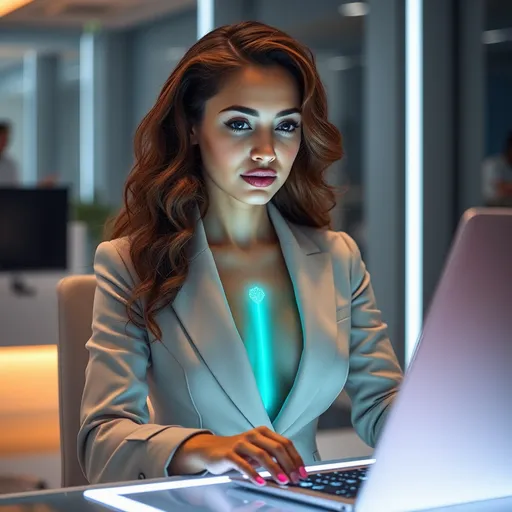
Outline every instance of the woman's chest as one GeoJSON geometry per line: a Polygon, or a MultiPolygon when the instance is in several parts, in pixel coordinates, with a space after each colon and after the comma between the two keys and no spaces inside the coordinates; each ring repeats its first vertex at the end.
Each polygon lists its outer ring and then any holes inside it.
{"type": "Polygon", "coordinates": [[[294,382],[303,348],[303,335],[300,315],[293,285],[284,260],[280,252],[276,250],[271,253],[259,254],[243,258],[237,265],[232,256],[214,252],[214,258],[227,302],[235,325],[252,362],[266,357],[282,388],[282,392],[284,396],[294,382]]]}
{"type": "MultiPolygon", "coordinates": [[[[258,393],[261,389],[250,374],[256,369],[251,363],[256,350],[270,347],[273,356],[271,376],[280,384],[271,389],[279,394],[272,398],[274,407],[266,410],[272,417],[285,401],[284,414],[276,419],[278,426],[295,414],[302,414],[301,409],[315,394],[314,407],[308,408],[307,418],[327,408],[341,390],[347,375],[351,324],[350,311],[346,306],[349,289],[337,297],[330,265],[326,258],[315,255],[285,261],[281,254],[256,257],[249,260],[235,256],[228,257],[213,250],[204,254],[191,269],[188,279],[170,310],[161,310],[157,319],[162,328],[162,343],[153,343],[151,376],[153,393],[156,388],[162,393],[161,403],[171,403],[181,410],[187,410],[184,396],[192,396],[190,409],[204,419],[234,412],[233,404],[242,412],[241,416],[230,416],[231,420],[248,421],[251,425],[267,424],[268,418],[258,393]],[[317,393],[320,382],[323,392],[317,393]]],[[[266,362],[265,352],[259,354],[266,362]]]]}

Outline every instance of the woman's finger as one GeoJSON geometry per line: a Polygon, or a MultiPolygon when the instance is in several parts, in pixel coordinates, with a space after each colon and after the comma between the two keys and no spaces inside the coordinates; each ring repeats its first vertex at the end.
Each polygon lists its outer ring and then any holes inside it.
{"type": "Polygon", "coordinates": [[[302,458],[296,449],[292,441],[287,438],[276,433],[272,431],[266,427],[261,427],[256,429],[259,433],[268,438],[280,444],[285,448],[288,455],[293,462],[293,466],[302,478],[307,478],[307,474],[305,470],[305,465],[302,458]]]}
{"type": "Polygon", "coordinates": [[[276,482],[280,484],[284,484],[289,483],[289,479],[283,467],[273,459],[271,455],[265,450],[250,442],[245,441],[237,444],[235,450],[237,454],[243,457],[248,457],[258,462],[260,466],[268,470],[276,482]]]}
{"type": "Polygon", "coordinates": [[[284,471],[288,478],[294,483],[298,483],[300,477],[298,469],[288,451],[283,445],[268,437],[258,434],[252,439],[251,438],[252,443],[274,457],[279,465],[284,471]]]}
{"type": "Polygon", "coordinates": [[[265,480],[261,477],[258,473],[242,456],[235,452],[232,452],[228,458],[232,465],[233,469],[237,470],[248,477],[252,481],[258,486],[262,486],[266,484],[265,480]]]}

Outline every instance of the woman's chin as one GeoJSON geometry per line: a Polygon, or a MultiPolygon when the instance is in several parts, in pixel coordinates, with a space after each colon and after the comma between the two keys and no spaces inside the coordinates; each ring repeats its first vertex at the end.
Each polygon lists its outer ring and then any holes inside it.
{"type": "Polygon", "coordinates": [[[275,190],[252,190],[239,195],[240,201],[249,205],[264,205],[268,204],[277,191],[275,190]]]}

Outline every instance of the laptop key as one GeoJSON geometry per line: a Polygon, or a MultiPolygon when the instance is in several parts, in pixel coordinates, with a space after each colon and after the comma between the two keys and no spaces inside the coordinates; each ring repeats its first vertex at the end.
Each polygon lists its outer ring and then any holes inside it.
{"type": "Polygon", "coordinates": [[[306,479],[301,481],[297,484],[291,483],[287,485],[291,487],[306,488],[324,493],[328,495],[335,495],[347,498],[354,498],[357,494],[360,485],[366,478],[366,469],[359,469],[352,471],[340,471],[312,474],[306,479]]]}

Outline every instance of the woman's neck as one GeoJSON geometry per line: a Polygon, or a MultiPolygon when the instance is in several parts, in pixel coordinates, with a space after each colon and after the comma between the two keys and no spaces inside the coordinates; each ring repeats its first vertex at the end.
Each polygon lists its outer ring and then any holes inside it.
{"type": "Polygon", "coordinates": [[[203,219],[204,229],[210,246],[230,247],[236,249],[249,250],[255,247],[276,243],[277,237],[268,213],[266,205],[233,205],[225,202],[222,206],[215,202],[211,202],[207,213],[203,219]]]}

